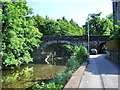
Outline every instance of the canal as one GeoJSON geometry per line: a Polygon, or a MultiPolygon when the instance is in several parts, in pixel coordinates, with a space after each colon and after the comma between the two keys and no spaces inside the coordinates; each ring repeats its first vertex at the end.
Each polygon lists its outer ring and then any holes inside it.
{"type": "Polygon", "coordinates": [[[63,45],[52,45],[48,47],[47,47],[41,52],[38,54],[42,57],[40,58],[36,58],[39,57],[37,52],[36,54],[35,52],[34,57],[35,58],[33,63],[26,64],[22,65],[19,69],[11,69],[13,70],[6,68],[8,69],[3,69],[2,72],[2,88],[28,88],[33,85],[41,82],[47,82],[55,77],[55,75],[59,74],[59,73],[63,72],[68,68],[65,65],[67,60],[69,57],[69,52],[65,46],[63,45]]]}

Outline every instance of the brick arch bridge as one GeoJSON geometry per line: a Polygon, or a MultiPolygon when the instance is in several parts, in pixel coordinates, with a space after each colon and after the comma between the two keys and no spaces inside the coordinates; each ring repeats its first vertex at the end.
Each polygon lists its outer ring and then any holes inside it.
{"type": "MultiPolygon", "coordinates": [[[[40,48],[42,50],[46,47],[53,44],[66,44],[74,46],[77,45],[79,46],[82,45],[86,47],[88,47],[88,36],[87,35],[79,36],[67,36],[59,35],[55,35],[53,36],[44,36],[42,37],[42,41],[43,41],[40,48]]],[[[110,36],[109,35],[105,36],[107,35],[102,35],[100,36],[96,35],[94,36],[90,36],[90,48],[95,48],[100,52],[102,52],[102,48],[104,44],[105,44],[107,40],[110,36]]]]}

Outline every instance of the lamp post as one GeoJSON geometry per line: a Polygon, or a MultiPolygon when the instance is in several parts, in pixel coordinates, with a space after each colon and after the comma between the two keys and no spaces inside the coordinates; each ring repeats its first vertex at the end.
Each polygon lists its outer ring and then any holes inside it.
{"type": "Polygon", "coordinates": [[[92,14],[88,14],[87,20],[88,22],[87,26],[88,30],[88,60],[89,58],[89,54],[90,56],[89,50],[90,46],[89,48],[89,39],[90,41],[89,37],[90,39],[89,30],[89,16],[92,14]]]}

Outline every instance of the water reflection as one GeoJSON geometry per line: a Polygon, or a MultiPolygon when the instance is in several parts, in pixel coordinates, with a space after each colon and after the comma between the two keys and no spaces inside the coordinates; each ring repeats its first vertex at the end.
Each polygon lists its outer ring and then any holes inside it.
{"type": "Polygon", "coordinates": [[[26,88],[30,87],[30,86],[35,84],[39,81],[44,81],[52,79],[55,75],[59,73],[64,72],[64,70],[67,68],[64,66],[60,66],[50,65],[34,64],[27,64],[29,65],[25,65],[20,68],[21,69],[9,70],[3,70],[2,73],[2,88],[26,88]]]}
{"type": "Polygon", "coordinates": [[[63,45],[59,44],[54,44],[50,45],[43,49],[42,51],[38,49],[38,51],[37,49],[33,55],[34,57],[34,63],[39,63],[53,65],[66,65],[66,62],[70,55],[70,50],[68,50],[68,48],[63,45]]]}

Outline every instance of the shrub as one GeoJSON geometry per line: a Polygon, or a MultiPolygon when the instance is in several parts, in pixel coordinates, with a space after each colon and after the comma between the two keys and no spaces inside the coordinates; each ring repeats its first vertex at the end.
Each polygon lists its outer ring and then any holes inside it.
{"type": "Polygon", "coordinates": [[[57,75],[53,80],[53,82],[57,83],[55,84],[65,85],[67,81],[70,77],[70,74],[66,73],[61,73],[57,75]]]}
{"type": "Polygon", "coordinates": [[[80,64],[76,57],[70,57],[72,58],[68,59],[68,62],[66,64],[69,70],[74,70],[75,71],[80,65],[80,64]]]}
{"type": "Polygon", "coordinates": [[[36,90],[40,89],[40,90],[44,89],[43,90],[53,89],[52,88],[57,90],[61,90],[61,88],[65,87],[63,85],[55,84],[55,82],[43,83],[43,81],[41,85],[37,84],[32,87],[32,89],[36,90]]]}
{"type": "Polygon", "coordinates": [[[87,49],[85,47],[81,46],[80,47],[76,46],[74,47],[66,45],[68,46],[66,47],[69,47],[70,51],[71,49],[73,54],[72,55],[68,60],[66,64],[68,68],[66,71],[55,76],[55,78],[53,80],[46,84],[44,82],[42,85],[38,85],[38,84],[32,87],[32,89],[36,89],[34,90],[41,88],[45,89],[50,88],[56,88],[61,90],[65,85],[73,74],[82,63],[87,60],[87,49]]]}

